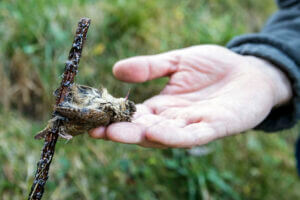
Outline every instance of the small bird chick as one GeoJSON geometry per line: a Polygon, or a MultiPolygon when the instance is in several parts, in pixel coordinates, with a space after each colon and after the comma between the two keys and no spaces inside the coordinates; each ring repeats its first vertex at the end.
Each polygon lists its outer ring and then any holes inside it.
{"type": "Polygon", "coordinates": [[[59,127],[59,135],[63,138],[70,139],[74,136],[84,133],[93,128],[101,126],[107,126],[112,123],[117,122],[125,121],[129,122],[136,110],[135,104],[132,101],[128,100],[128,96],[124,98],[116,98],[109,94],[106,88],[98,89],[83,85],[73,84],[62,102],[54,108],[55,111],[52,119],[49,120],[47,126],[35,136],[35,139],[42,139],[50,132],[54,132],[55,124],[58,123],[62,123],[59,127]]]}

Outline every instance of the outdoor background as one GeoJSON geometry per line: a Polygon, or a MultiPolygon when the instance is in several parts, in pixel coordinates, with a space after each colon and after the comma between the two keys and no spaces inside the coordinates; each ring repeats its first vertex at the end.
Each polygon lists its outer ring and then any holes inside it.
{"type": "MultiPolygon", "coordinates": [[[[80,83],[96,87],[103,85],[116,96],[124,96],[131,87],[130,98],[137,102],[141,102],[160,91],[168,79],[161,79],[141,84],[126,84],[116,80],[111,73],[112,65],[120,59],[141,54],[153,54],[193,45],[210,43],[225,45],[234,36],[260,30],[268,16],[276,10],[276,6],[272,0],[164,0],[50,0],[28,0],[24,1],[12,0],[1,0],[0,5],[0,199],[26,199],[33,180],[36,164],[39,159],[43,141],[34,140],[33,136],[44,127],[50,116],[54,98],[51,94],[59,84],[78,20],[82,17],[90,17],[92,21],[76,81],[80,83]]],[[[59,140],[43,199],[60,200],[92,200],[96,199],[113,200],[129,200],[138,199],[153,200],[186,199],[190,200],[201,199],[300,199],[300,183],[296,173],[293,148],[298,132],[294,129],[276,134],[266,134],[262,132],[250,132],[211,143],[203,147],[186,150],[179,149],[167,150],[148,149],[133,145],[127,145],[92,139],[85,135],[76,137],[68,143],[64,140],[59,140]]]]}

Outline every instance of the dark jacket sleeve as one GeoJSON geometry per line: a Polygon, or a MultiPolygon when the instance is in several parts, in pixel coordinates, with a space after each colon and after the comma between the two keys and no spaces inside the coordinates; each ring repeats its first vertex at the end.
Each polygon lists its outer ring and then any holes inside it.
{"type": "Polygon", "coordinates": [[[293,91],[293,99],[287,104],[273,109],[267,118],[260,124],[256,128],[264,131],[271,132],[282,130],[292,127],[300,118],[300,0],[278,0],[277,2],[280,8],[267,22],[265,26],[260,33],[249,34],[236,37],[228,43],[227,47],[236,52],[243,55],[251,55],[263,58],[271,62],[281,69],[288,77],[292,85],[293,91]]]}

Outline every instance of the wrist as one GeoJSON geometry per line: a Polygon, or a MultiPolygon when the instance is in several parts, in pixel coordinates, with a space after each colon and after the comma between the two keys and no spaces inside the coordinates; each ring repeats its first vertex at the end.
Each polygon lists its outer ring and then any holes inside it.
{"type": "Polygon", "coordinates": [[[278,67],[266,60],[265,59],[253,56],[245,56],[245,57],[250,63],[252,65],[257,67],[267,79],[270,84],[271,89],[274,96],[274,105],[272,106],[276,107],[286,103],[291,100],[292,96],[292,87],[290,81],[285,73],[278,68],[280,67],[278,67]]]}

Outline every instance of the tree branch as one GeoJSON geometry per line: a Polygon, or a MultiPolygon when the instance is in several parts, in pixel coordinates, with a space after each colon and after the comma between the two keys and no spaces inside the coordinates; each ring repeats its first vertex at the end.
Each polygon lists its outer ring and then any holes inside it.
{"type": "MultiPolygon", "coordinates": [[[[76,33],[71,49],[69,53],[68,61],[66,63],[65,68],[60,86],[55,92],[56,100],[56,106],[63,101],[72,84],[74,83],[74,79],[78,71],[78,66],[80,61],[83,45],[86,39],[88,29],[90,25],[90,19],[86,18],[83,18],[79,21],[76,33]]],[[[57,120],[54,125],[52,129],[45,138],[45,142],[41,154],[41,158],[37,165],[35,176],[28,199],[29,200],[39,200],[43,197],[44,187],[48,178],[49,168],[54,155],[55,147],[59,134],[59,127],[62,125],[61,120],[57,120]]],[[[53,116],[57,115],[54,111],[53,116]]]]}

